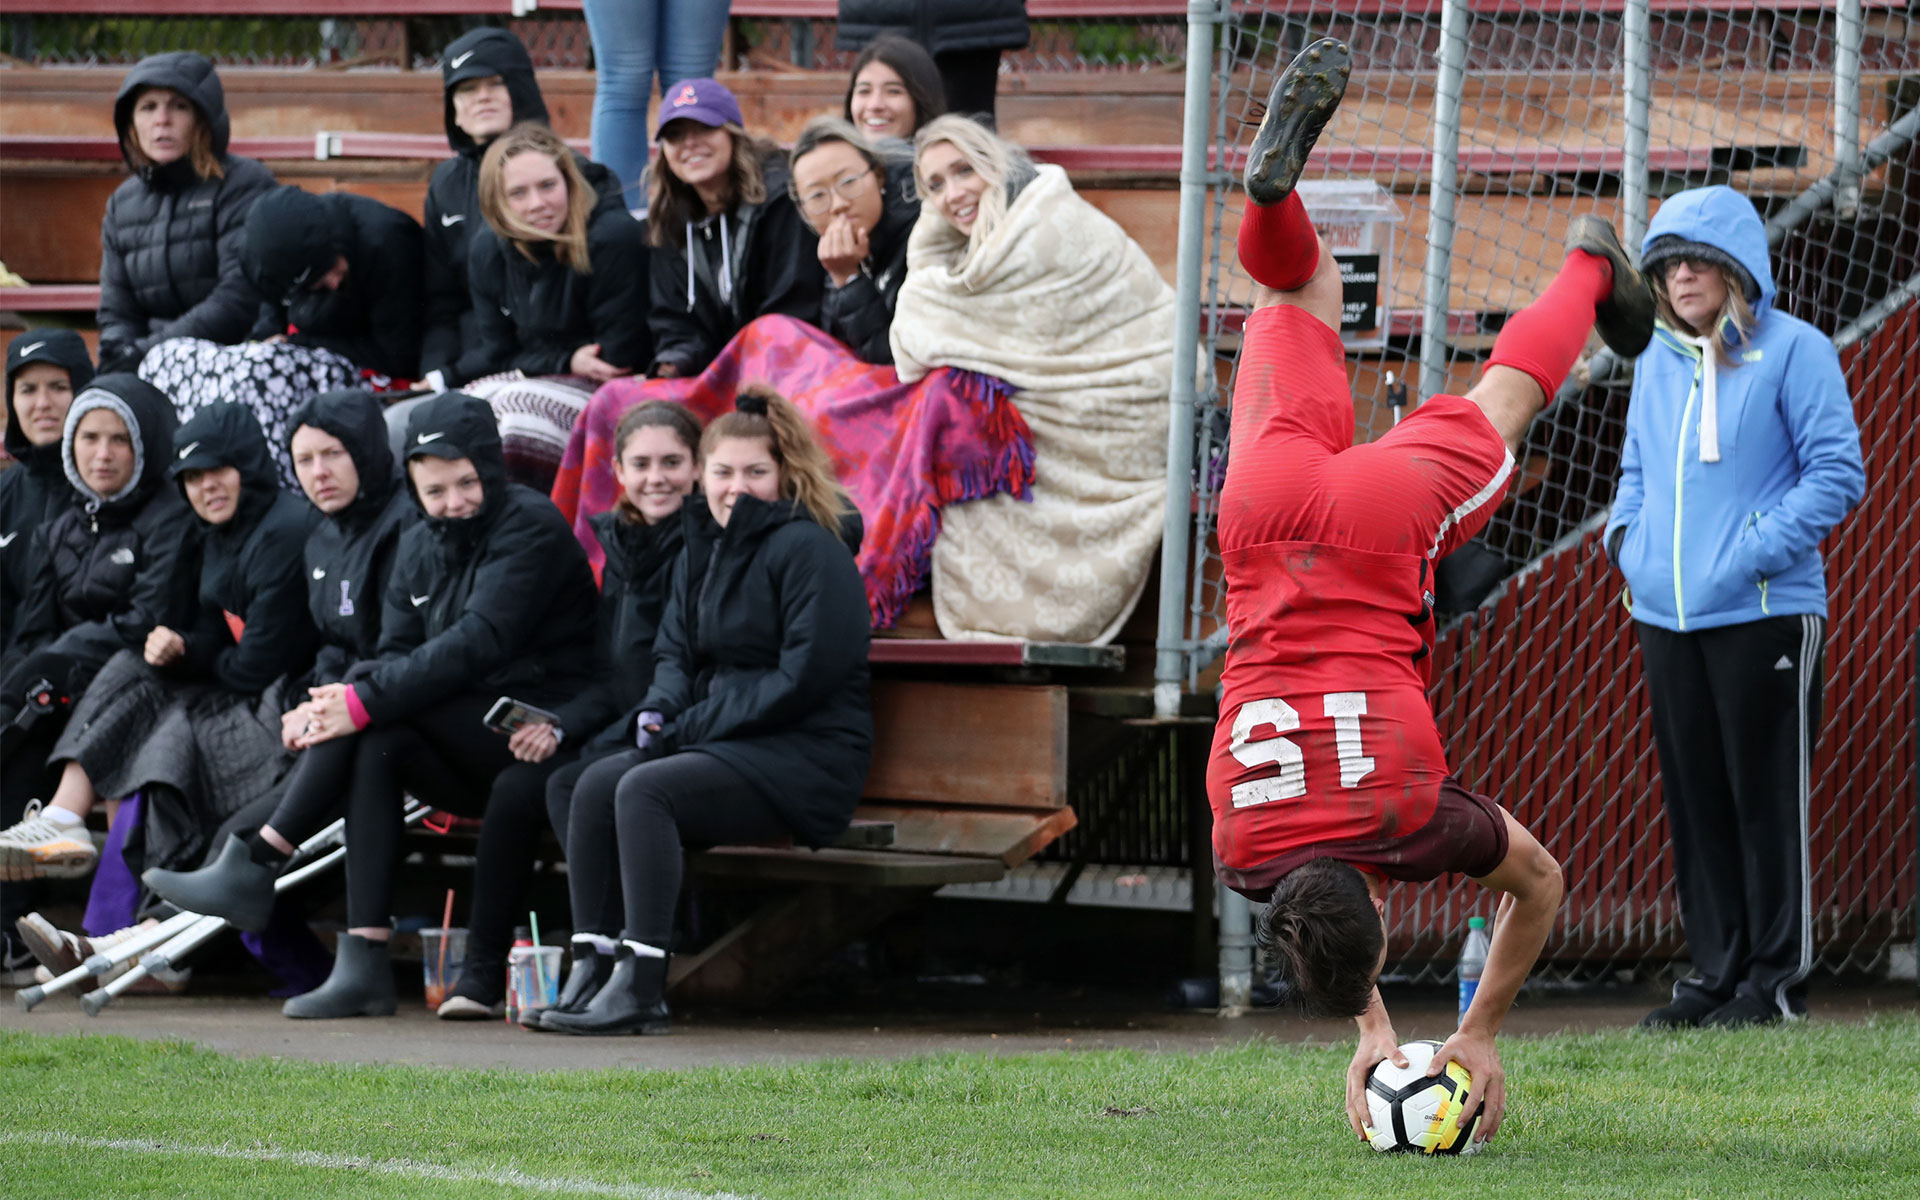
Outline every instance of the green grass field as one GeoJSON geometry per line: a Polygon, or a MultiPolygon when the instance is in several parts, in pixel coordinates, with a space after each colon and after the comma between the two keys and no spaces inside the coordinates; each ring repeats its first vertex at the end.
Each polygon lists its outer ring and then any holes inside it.
{"type": "Polygon", "coordinates": [[[1512,1100],[1510,1119],[1488,1154],[1453,1161],[1377,1155],[1351,1140],[1340,1113],[1341,1073],[1351,1048],[1260,1043],[1199,1055],[1099,1051],[1002,1058],[963,1056],[669,1072],[622,1071],[527,1074],[236,1060],[180,1044],[1,1034],[0,1196],[353,1196],[594,1195],[666,1198],[707,1192],[771,1198],[908,1197],[1402,1197],[1435,1195],[1553,1197],[1920,1196],[1920,1016],[1791,1029],[1655,1037],[1628,1033],[1516,1038],[1505,1043],[1512,1100]]]}

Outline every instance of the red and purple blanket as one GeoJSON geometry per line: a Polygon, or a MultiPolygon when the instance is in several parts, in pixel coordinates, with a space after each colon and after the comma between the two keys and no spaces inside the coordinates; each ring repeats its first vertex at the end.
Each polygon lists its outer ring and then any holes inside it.
{"type": "Polygon", "coordinates": [[[743,328],[706,371],[694,378],[667,380],[622,379],[600,386],[572,433],[552,493],[599,571],[604,556],[587,518],[612,506],[619,492],[612,471],[614,432],[623,413],[645,400],[667,400],[685,404],[703,423],[731,409],[738,387],[758,380],[772,383],[810,418],[866,525],[858,558],[876,628],[888,628],[927,579],[942,506],[1004,493],[1029,499],[1034,455],[1030,430],[1012,402],[1012,386],[992,377],[952,368],[938,369],[912,385],[900,383],[892,367],[864,364],[836,339],[806,323],[778,315],[759,318],[743,328]]]}

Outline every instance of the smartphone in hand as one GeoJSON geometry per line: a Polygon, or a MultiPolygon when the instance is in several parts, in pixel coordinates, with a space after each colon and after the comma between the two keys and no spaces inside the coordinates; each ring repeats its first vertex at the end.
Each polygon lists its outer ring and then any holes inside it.
{"type": "Polygon", "coordinates": [[[484,718],[486,727],[509,736],[525,725],[539,723],[549,724],[557,730],[561,728],[560,718],[554,713],[510,698],[502,695],[490,709],[484,718]]]}

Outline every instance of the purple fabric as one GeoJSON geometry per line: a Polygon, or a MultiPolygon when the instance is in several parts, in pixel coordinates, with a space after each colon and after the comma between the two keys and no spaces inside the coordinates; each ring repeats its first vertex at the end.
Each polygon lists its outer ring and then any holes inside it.
{"type": "Polygon", "coordinates": [[[128,832],[140,823],[143,813],[143,797],[135,792],[121,803],[112,824],[90,888],[88,904],[83,921],[83,929],[89,936],[103,936],[131,926],[134,922],[141,888],[122,857],[128,832]]]}
{"type": "Polygon", "coordinates": [[[275,905],[267,929],[259,933],[243,932],[240,939],[244,947],[258,962],[282,981],[282,985],[268,993],[272,998],[288,998],[304,994],[320,986],[330,976],[333,959],[306,921],[288,913],[284,906],[275,905]]]}

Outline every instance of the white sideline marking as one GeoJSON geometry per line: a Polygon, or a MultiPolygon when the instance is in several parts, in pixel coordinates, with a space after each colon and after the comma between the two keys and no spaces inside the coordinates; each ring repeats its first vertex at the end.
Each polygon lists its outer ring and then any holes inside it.
{"type": "Polygon", "coordinates": [[[155,1139],[113,1139],[84,1137],[57,1131],[0,1132],[0,1143],[290,1164],[336,1170],[348,1170],[437,1182],[506,1186],[539,1193],[612,1197],[621,1200],[751,1200],[733,1193],[709,1193],[597,1181],[583,1178],[530,1175],[516,1169],[468,1170],[408,1159],[385,1159],[307,1151],[238,1148],[230,1145],[195,1145],[155,1139]]]}

